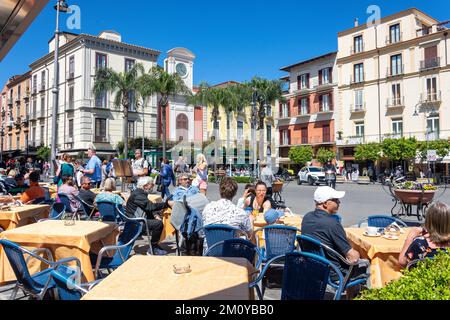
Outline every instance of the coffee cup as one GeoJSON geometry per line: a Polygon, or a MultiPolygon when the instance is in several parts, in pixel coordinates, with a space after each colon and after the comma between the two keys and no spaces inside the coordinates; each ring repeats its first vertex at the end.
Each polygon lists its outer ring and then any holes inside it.
{"type": "Polygon", "coordinates": [[[377,235],[378,231],[378,228],[376,227],[367,227],[366,230],[367,235],[373,236],[377,235]]]}

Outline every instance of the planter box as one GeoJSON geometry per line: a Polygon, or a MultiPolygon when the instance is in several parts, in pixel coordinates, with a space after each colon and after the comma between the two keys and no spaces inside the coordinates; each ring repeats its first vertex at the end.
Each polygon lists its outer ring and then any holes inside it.
{"type": "Polygon", "coordinates": [[[433,199],[436,192],[435,190],[424,191],[418,190],[405,190],[395,189],[394,192],[397,197],[404,203],[407,204],[416,205],[420,203],[424,204],[431,203],[433,199]]]}

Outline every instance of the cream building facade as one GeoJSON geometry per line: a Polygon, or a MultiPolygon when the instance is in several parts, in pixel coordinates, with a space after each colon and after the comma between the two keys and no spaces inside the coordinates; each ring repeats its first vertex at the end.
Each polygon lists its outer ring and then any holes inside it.
{"type": "Polygon", "coordinates": [[[450,112],[450,52],[447,28],[437,20],[418,10],[413,8],[381,19],[377,26],[361,25],[338,34],[338,54],[337,58],[338,78],[338,104],[336,108],[336,142],[341,160],[354,161],[353,148],[360,143],[379,142],[386,138],[415,137],[419,140],[449,139],[450,135],[450,122],[448,121],[450,112]]]}

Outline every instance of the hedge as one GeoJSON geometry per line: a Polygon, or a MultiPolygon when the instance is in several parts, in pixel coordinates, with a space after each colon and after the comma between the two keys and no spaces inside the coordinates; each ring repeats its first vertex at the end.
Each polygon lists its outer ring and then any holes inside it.
{"type": "MultiPolygon", "coordinates": [[[[251,177],[247,177],[243,176],[245,177],[232,177],[236,182],[240,184],[244,184],[251,183],[251,177]]],[[[209,176],[208,178],[208,182],[215,183],[216,181],[216,177],[214,176],[209,176]]]]}
{"type": "Polygon", "coordinates": [[[409,270],[405,270],[403,275],[399,280],[389,283],[386,287],[379,289],[371,289],[363,291],[361,295],[355,300],[450,300],[450,255],[443,250],[432,259],[426,259],[418,263],[416,267],[409,270]]]}

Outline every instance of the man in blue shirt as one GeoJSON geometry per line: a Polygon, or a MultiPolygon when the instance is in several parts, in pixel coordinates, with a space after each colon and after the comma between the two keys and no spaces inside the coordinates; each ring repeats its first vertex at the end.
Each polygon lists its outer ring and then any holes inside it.
{"type": "Polygon", "coordinates": [[[96,150],[92,148],[88,148],[88,156],[90,159],[87,164],[85,169],[83,171],[84,174],[91,179],[91,183],[95,188],[99,188],[101,183],[102,176],[101,171],[101,161],[96,155],[96,150]]]}

